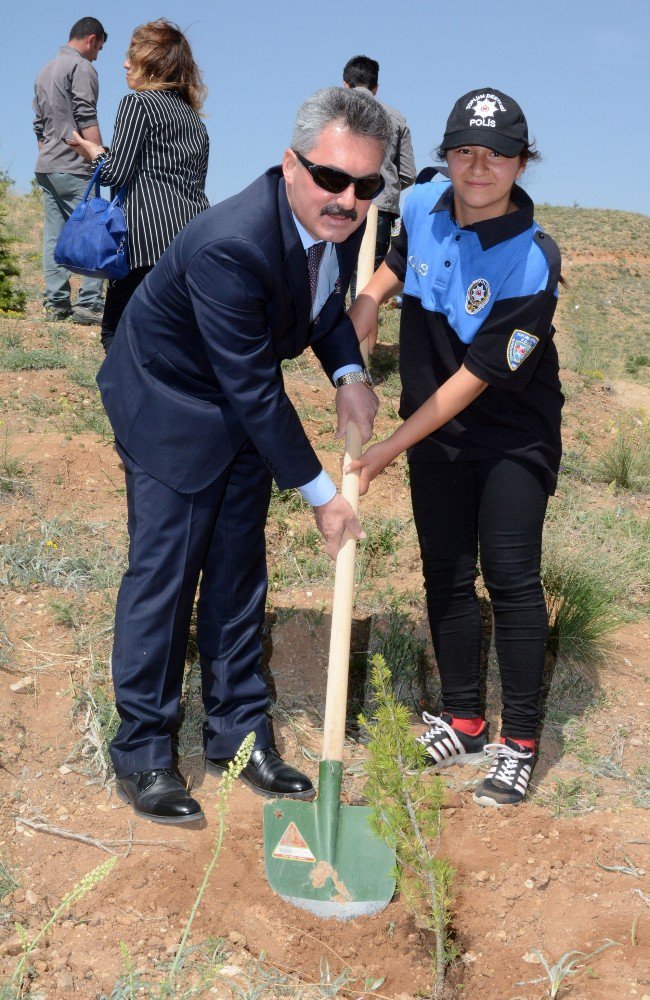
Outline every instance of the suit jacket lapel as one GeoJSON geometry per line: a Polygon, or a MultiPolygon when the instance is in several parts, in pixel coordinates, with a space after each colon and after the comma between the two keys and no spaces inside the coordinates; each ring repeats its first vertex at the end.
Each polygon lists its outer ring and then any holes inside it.
{"type": "Polygon", "coordinates": [[[293,219],[293,215],[287,198],[284,179],[279,180],[278,202],[283,253],[283,262],[284,272],[294,300],[296,312],[296,323],[299,342],[305,344],[310,321],[311,301],[306,255],[293,219]]]}

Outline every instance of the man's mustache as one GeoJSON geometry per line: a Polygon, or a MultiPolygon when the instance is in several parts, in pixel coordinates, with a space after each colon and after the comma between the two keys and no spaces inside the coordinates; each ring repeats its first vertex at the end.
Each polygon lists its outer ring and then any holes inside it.
{"type": "Polygon", "coordinates": [[[328,215],[334,217],[345,218],[356,222],[358,215],[357,210],[353,208],[349,210],[344,209],[335,203],[327,205],[321,210],[321,215],[328,215]]]}

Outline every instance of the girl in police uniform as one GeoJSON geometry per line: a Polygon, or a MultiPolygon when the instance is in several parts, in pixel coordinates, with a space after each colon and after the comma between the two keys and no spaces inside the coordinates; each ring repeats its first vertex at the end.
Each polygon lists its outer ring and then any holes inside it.
{"type": "Polygon", "coordinates": [[[386,440],[372,446],[348,468],[360,470],[360,492],[400,453],[407,450],[413,507],[421,552],[429,620],[442,686],[441,717],[423,714],[427,730],[419,737],[437,767],[491,757],[493,765],[473,796],[480,805],[498,807],[523,801],[533,765],[547,633],[547,612],[540,578],[541,538],[548,497],[555,489],[561,451],[560,420],[562,400],[552,322],[560,277],[560,254],[555,244],[534,221],[531,198],[515,183],[536,154],[529,143],[525,115],[513,99],[494,88],[481,88],[461,96],[451,112],[438,156],[446,160],[450,182],[436,183],[425,170],[406,202],[401,230],[386,259],[349,312],[360,339],[375,345],[378,306],[395,294],[403,294],[400,340],[402,426],[386,440]],[[482,575],[492,603],[503,698],[501,742],[490,743],[481,705],[479,679],[481,625],[474,579],[479,551],[482,575]]]}

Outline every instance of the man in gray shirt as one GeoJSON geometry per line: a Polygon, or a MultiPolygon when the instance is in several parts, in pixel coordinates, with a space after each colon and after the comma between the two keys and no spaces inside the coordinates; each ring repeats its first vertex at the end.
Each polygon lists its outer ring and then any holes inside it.
{"type": "Polygon", "coordinates": [[[83,196],[92,172],[90,166],[66,142],[75,129],[85,138],[101,145],[102,141],[97,118],[98,78],[93,64],[108,37],[101,23],[94,17],[84,17],[75,23],[71,29],[68,44],[60,48],[56,56],[39,72],[34,85],[34,129],[38,144],[38,156],[35,168],[36,179],[43,191],[44,214],[43,255],[46,318],[53,320],[65,319],[72,312],[73,322],[88,324],[100,324],[103,308],[101,279],[83,277],[74,310],[71,306],[70,273],[54,261],[54,249],[63,225],[83,196]]]}
{"type": "MultiPolygon", "coordinates": [[[[384,190],[373,200],[378,212],[377,235],[375,253],[375,270],[379,267],[387,253],[390,245],[392,225],[400,214],[400,192],[414,183],[416,176],[415,164],[410,131],[405,119],[399,111],[380,101],[391,120],[393,127],[393,140],[383,161],[381,172],[385,182],[384,190]]],[[[347,62],[343,71],[343,82],[345,87],[366,89],[375,97],[378,89],[379,62],[369,57],[358,54],[347,62]]]]}

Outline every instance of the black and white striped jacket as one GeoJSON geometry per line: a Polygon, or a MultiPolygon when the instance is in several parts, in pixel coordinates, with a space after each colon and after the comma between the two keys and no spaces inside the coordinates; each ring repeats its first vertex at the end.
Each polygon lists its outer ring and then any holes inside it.
{"type": "Polygon", "coordinates": [[[174,91],[140,91],[127,94],[119,103],[110,153],[102,164],[101,183],[115,189],[128,184],[125,208],[129,237],[130,265],[132,269],[155,264],[174,237],[191,219],[209,206],[204,190],[208,163],[209,141],[206,128],[198,114],[174,91]]]}

